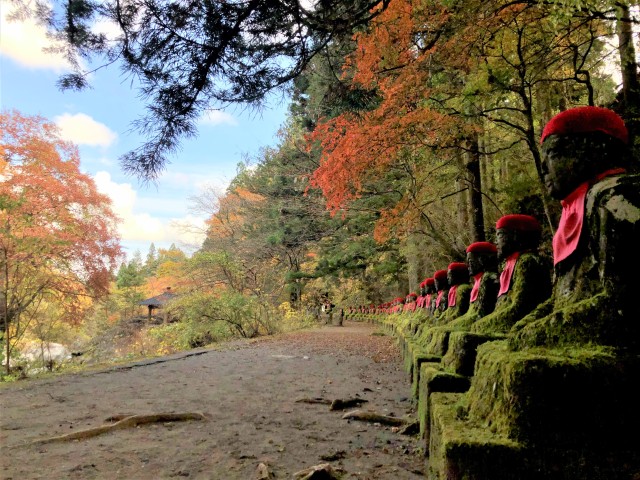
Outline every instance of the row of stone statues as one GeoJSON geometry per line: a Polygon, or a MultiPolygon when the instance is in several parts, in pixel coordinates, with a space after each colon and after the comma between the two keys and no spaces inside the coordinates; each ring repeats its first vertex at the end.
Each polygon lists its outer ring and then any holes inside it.
{"type": "Polygon", "coordinates": [[[496,245],[482,241],[468,245],[466,264],[455,262],[422,283],[420,295],[381,306],[375,312],[401,313],[404,309],[413,315],[375,315],[398,335],[416,399],[429,462],[428,477],[436,479],[488,478],[640,479],[640,441],[636,436],[640,418],[635,388],[640,378],[640,311],[635,294],[639,284],[640,263],[635,250],[640,243],[640,181],[629,153],[627,131],[621,118],[609,109],[582,106],[558,114],[545,126],[541,138],[541,171],[548,193],[562,204],[562,214],[553,239],[553,283],[550,277],[551,268],[538,253],[542,228],[536,219],[527,215],[505,215],[496,223],[496,245]]]}

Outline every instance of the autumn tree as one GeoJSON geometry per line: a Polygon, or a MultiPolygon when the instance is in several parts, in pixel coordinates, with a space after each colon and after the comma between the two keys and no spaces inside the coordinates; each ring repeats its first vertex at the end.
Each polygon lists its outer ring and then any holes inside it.
{"type": "Polygon", "coordinates": [[[0,284],[1,310],[8,370],[10,353],[15,342],[24,331],[26,320],[36,314],[41,305],[55,304],[62,308],[67,321],[72,322],[80,319],[82,299],[106,294],[121,251],[116,231],[117,219],[111,209],[110,198],[99,193],[93,180],[79,169],[80,161],[76,147],[61,139],[56,126],[40,117],[26,117],[15,111],[0,113],[2,166],[0,188],[0,265],[3,280],[0,284]]]}
{"type": "MultiPolygon", "coordinates": [[[[457,208],[449,208],[448,224],[461,228],[470,202],[470,214],[480,213],[486,203],[499,210],[499,202],[487,196],[480,181],[483,162],[491,167],[504,159],[513,173],[502,185],[521,179],[539,190],[540,167],[537,136],[550,104],[553,110],[565,99],[574,102],[612,99],[608,86],[599,80],[598,71],[603,59],[602,38],[612,31],[611,24],[593,15],[560,15],[552,5],[533,2],[426,2],[396,1],[372,22],[369,29],[356,35],[357,48],[348,58],[343,76],[350,76],[357,88],[376,89],[380,98],[379,106],[368,111],[347,111],[338,116],[321,120],[312,137],[322,153],[321,164],[314,174],[313,182],[322,189],[331,210],[342,210],[369,188],[367,180],[374,176],[379,178],[392,169],[405,169],[406,187],[396,207],[388,212],[385,223],[407,221],[426,231],[446,250],[448,226],[437,221],[438,204],[451,196],[468,196],[457,208]],[[455,224],[449,219],[455,210],[463,214],[461,220],[455,224]],[[530,158],[530,166],[509,159],[530,158]],[[444,189],[438,175],[445,182],[448,173],[450,183],[444,189]],[[552,99],[547,92],[556,92],[552,99]]],[[[472,222],[475,240],[482,236],[481,214],[472,222]]]]}

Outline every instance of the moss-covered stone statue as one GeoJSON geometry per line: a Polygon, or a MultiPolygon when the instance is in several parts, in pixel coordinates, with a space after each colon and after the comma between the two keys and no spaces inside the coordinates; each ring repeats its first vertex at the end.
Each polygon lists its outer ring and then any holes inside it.
{"type": "Polygon", "coordinates": [[[467,257],[468,271],[475,281],[470,293],[470,307],[466,313],[445,325],[432,327],[426,336],[431,337],[427,343],[432,350],[439,345],[447,352],[439,363],[426,361],[420,367],[420,371],[415,373],[418,383],[418,416],[420,423],[420,433],[424,440],[428,439],[429,404],[428,399],[432,391],[445,392],[462,392],[468,390],[470,382],[467,377],[472,374],[475,357],[475,349],[479,343],[487,339],[483,336],[469,333],[468,329],[476,320],[492,312],[495,306],[499,285],[497,272],[498,268],[497,249],[495,245],[489,242],[475,242],[467,247],[467,257]],[[457,354],[459,349],[465,350],[462,355],[457,354]]]}
{"type": "MultiPolygon", "coordinates": [[[[448,326],[452,321],[465,313],[469,307],[470,297],[472,288],[469,282],[469,270],[466,264],[461,262],[452,262],[447,269],[447,284],[449,288],[446,294],[447,298],[447,309],[439,315],[435,321],[436,325],[427,323],[422,329],[416,341],[419,346],[417,353],[424,354],[429,358],[434,355],[440,357],[446,352],[449,333],[448,326]]],[[[425,355],[420,355],[421,359],[425,355]]]]}
{"type": "Polygon", "coordinates": [[[432,300],[433,304],[431,311],[433,316],[437,319],[446,311],[448,304],[447,305],[448,297],[449,285],[447,273],[447,270],[443,269],[435,272],[433,277],[434,279],[435,292],[436,296],[435,300],[432,300]]]}
{"type": "Polygon", "coordinates": [[[444,330],[446,324],[467,311],[472,287],[469,284],[469,271],[467,265],[461,262],[452,262],[446,270],[440,270],[435,272],[433,277],[438,295],[436,299],[436,314],[432,322],[426,322],[415,337],[407,343],[407,348],[404,349],[405,359],[405,367],[411,375],[412,381],[412,394],[417,397],[420,378],[420,368],[424,362],[438,362],[446,351],[449,336],[449,332],[444,330]]]}
{"type": "Polygon", "coordinates": [[[414,374],[414,362],[416,354],[420,352],[424,345],[423,337],[427,330],[431,328],[437,322],[439,317],[443,315],[447,308],[447,298],[449,286],[447,270],[442,269],[435,272],[432,278],[427,279],[426,290],[429,297],[429,305],[426,310],[430,313],[425,322],[421,324],[414,335],[408,336],[401,340],[404,359],[405,368],[413,380],[414,374]]]}
{"type": "Polygon", "coordinates": [[[553,242],[556,283],[550,299],[516,325],[516,333],[511,343],[514,348],[584,343],[630,348],[640,352],[640,325],[637,293],[640,273],[640,258],[636,252],[640,241],[640,176],[625,173],[630,166],[626,129],[621,119],[612,111],[596,107],[584,107],[570,110],[556,116],[546,127],[542,136],[542,168],[545,184],[551,196],[561,200],[563,211],[553,242]]]}
{"type": "Polygon", "coordinates": [[[500,276],[498,296],[494,311],[476,321],[470,328],[471,332],[488,335],[504,334],[516,323],[540,304],[549,298],[551,287],[550,267],[538,253],[541,236],[541,228],[539,222],[532,216],[512,213],[499,219],[496,225],[496,238],[498,258],[504,262],[500,276]]]}
{"type": "Polygon", "coordinates": [[[403,353],[406,349],[405,341],[416,337],[424,326],[429,324],[429,320],[432,315],[432,310],[431,308],[433,304],[432,297],[434,297],[435,289],[434,278],[426,278],[420,285],[420,295],[416,302],[416,307],[410,323],[404,332],[399,332],[403,353]]]}
{"type": "Polygon", "coordinates": [[[425,296],[426,294],[425,288],[426,286],[426,279],[420,283],[419,288],[419,295],[417,299],[416,306],[416,308],[424,308],[424,302],[426,298],[425,296]]]}
{"type": "Polygon", "coordinates": [[[403,307],[403,312],[407,312],[411,313],[415,311],[416,307],[417,299],[418,295],[414,292],[410,292],[405,298],[405,303],[403,307]]]}
{"type": "Polygon", "coordinates": [[[471,323],[476,320],[492,313],[495,307],[499,288],[498,273],[497,247],[492,242],[474,242],[466,248],[467,262],[469,272],[474,280],[473,287],[470,296],[470,305],[469,310],[464,316],[472,319],[471,323]]]}
{"type": "Polygon", "coordinates": [[[435,285],[435,281],[433,277],[430,277],[424,280],[425,288],[425,297],[423,307],[428,314],[431,315],[433,314],[433,308],[435,304],[436,289],[435,285]]]}
{"type": "Polygon", "coordinates": [[[506,340],[485,343],[479,347],[469,393],[433,393],[430,398],[430,476],[434,478],[499,478],[585,480],[626,480],[637,478],[640,471],[640,413],[636,392],[640,371],[640,326],[636,296],[640,258],[635,252],[640,241],[640,176],[628,173],[627,131],[622,120],[613,111],[596,107],[580,107],[560,113],[547,124],[542,135],[542,171],[546,188],[553,197],[561,200],[563,212],[553,241],[555,280],[552,297],[514,325],[506,340]]]}
{"type": "Polygon", "coordinates": [[[468,376],[472,375],[475,358],[475,351],[478,345],[491,338],[481,334],[473,334],[468,332],[471,326],[478,320],[493,312],[495,307],[499,289],[497,247],[489,242],[476,242],[467,247],[467,263],[469,267],[469,272],[474,279],[474,284],[470,297],[470,307],[466,314],[459,317],[443,327],[438,327],[451,333],[448,342],[447,351],[442,360],[442,367],[452,372],[468,376]]]}
{"type": "Polygon", "coordinates": [[[442,316],[441,322],[447,323],[466,313],[469,308],[470,298],[472,288],[469,282],[469,269],[466,263],[460,262],[454,262],[449,264],[447,271],[447,278],[449,285],[449,289],[447,295],[447,309],[442,316]]]}

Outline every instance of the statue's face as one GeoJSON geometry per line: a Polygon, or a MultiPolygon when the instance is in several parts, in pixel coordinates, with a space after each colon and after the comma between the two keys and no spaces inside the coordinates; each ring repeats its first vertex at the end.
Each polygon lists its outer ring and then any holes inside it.
{"type": "Polygon", "coordinates": [[[468,266],[470,275],[472,276],[484,271],[482,257],[483,256],[473,252],[467,252],[467,260],[466,262],[468,266]]]}
{"type": "Polygon", "coordinates": [[[436,291],[439,291],[447,289],[449,287],[448,280],[443,278],[444,279],[435,279],[435,285],[436,291]]]}
{"type": "Polygon", "coordinates": [[[571,137],[554,135],[550,135],[545,140],[542,146],[541,171],[543,178],[544,185],[551,196],[556,199],[564,199],[583,182],[584,172],[584,141],[572,141],[571,137]]]}
{"type": "Polygon", "coordinates": [[[515,231],[507,229],[497,229],[496,234],[496,245],[499,259],[504,259],[516,251],[518,246],[517,239],[517,235],[515,231]]]}
{"type": "Polygon", "coordinates": [[[483,252],[482,253],[476,252],[469,252],[467,255],[467,264],[469,268],[469,272],[471,276],[484,272],[496,272],[498,268],[497,263],[497,256],[495,253],[483,252]]]}
{"type": "Polygon", "coordinates": [[[447,275],[447,280],[449,285],[454,285],[456,284],[455,279],[455,274],[452,270],[448,270],[447,275]]]}
{"type": "Polygon", "coordinates": [[[455,270],[448,270],[447,274],[447,278],[449,286],[457,285],[468,282],[468,270],[461,270],[457,269],[455,270]]]}

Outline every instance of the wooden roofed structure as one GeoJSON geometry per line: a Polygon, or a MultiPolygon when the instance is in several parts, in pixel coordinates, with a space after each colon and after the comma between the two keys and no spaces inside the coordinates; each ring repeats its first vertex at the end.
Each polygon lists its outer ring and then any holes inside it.
{"type": "MultiPolygon", "coordinates": [[[[148,308],[148,320],[150,321],[153,314],[153,310],[159,309],[163,309],[168,303],[177,297],[177,294],[172,291],[171,287],[167,287],[165,291],[161,294],[151,297],[140,302],[138,305],[147,306],[148,308]]],[[[164,320],[166,323],[168,319],[166,312],[165,311],[164,320]]]]}

